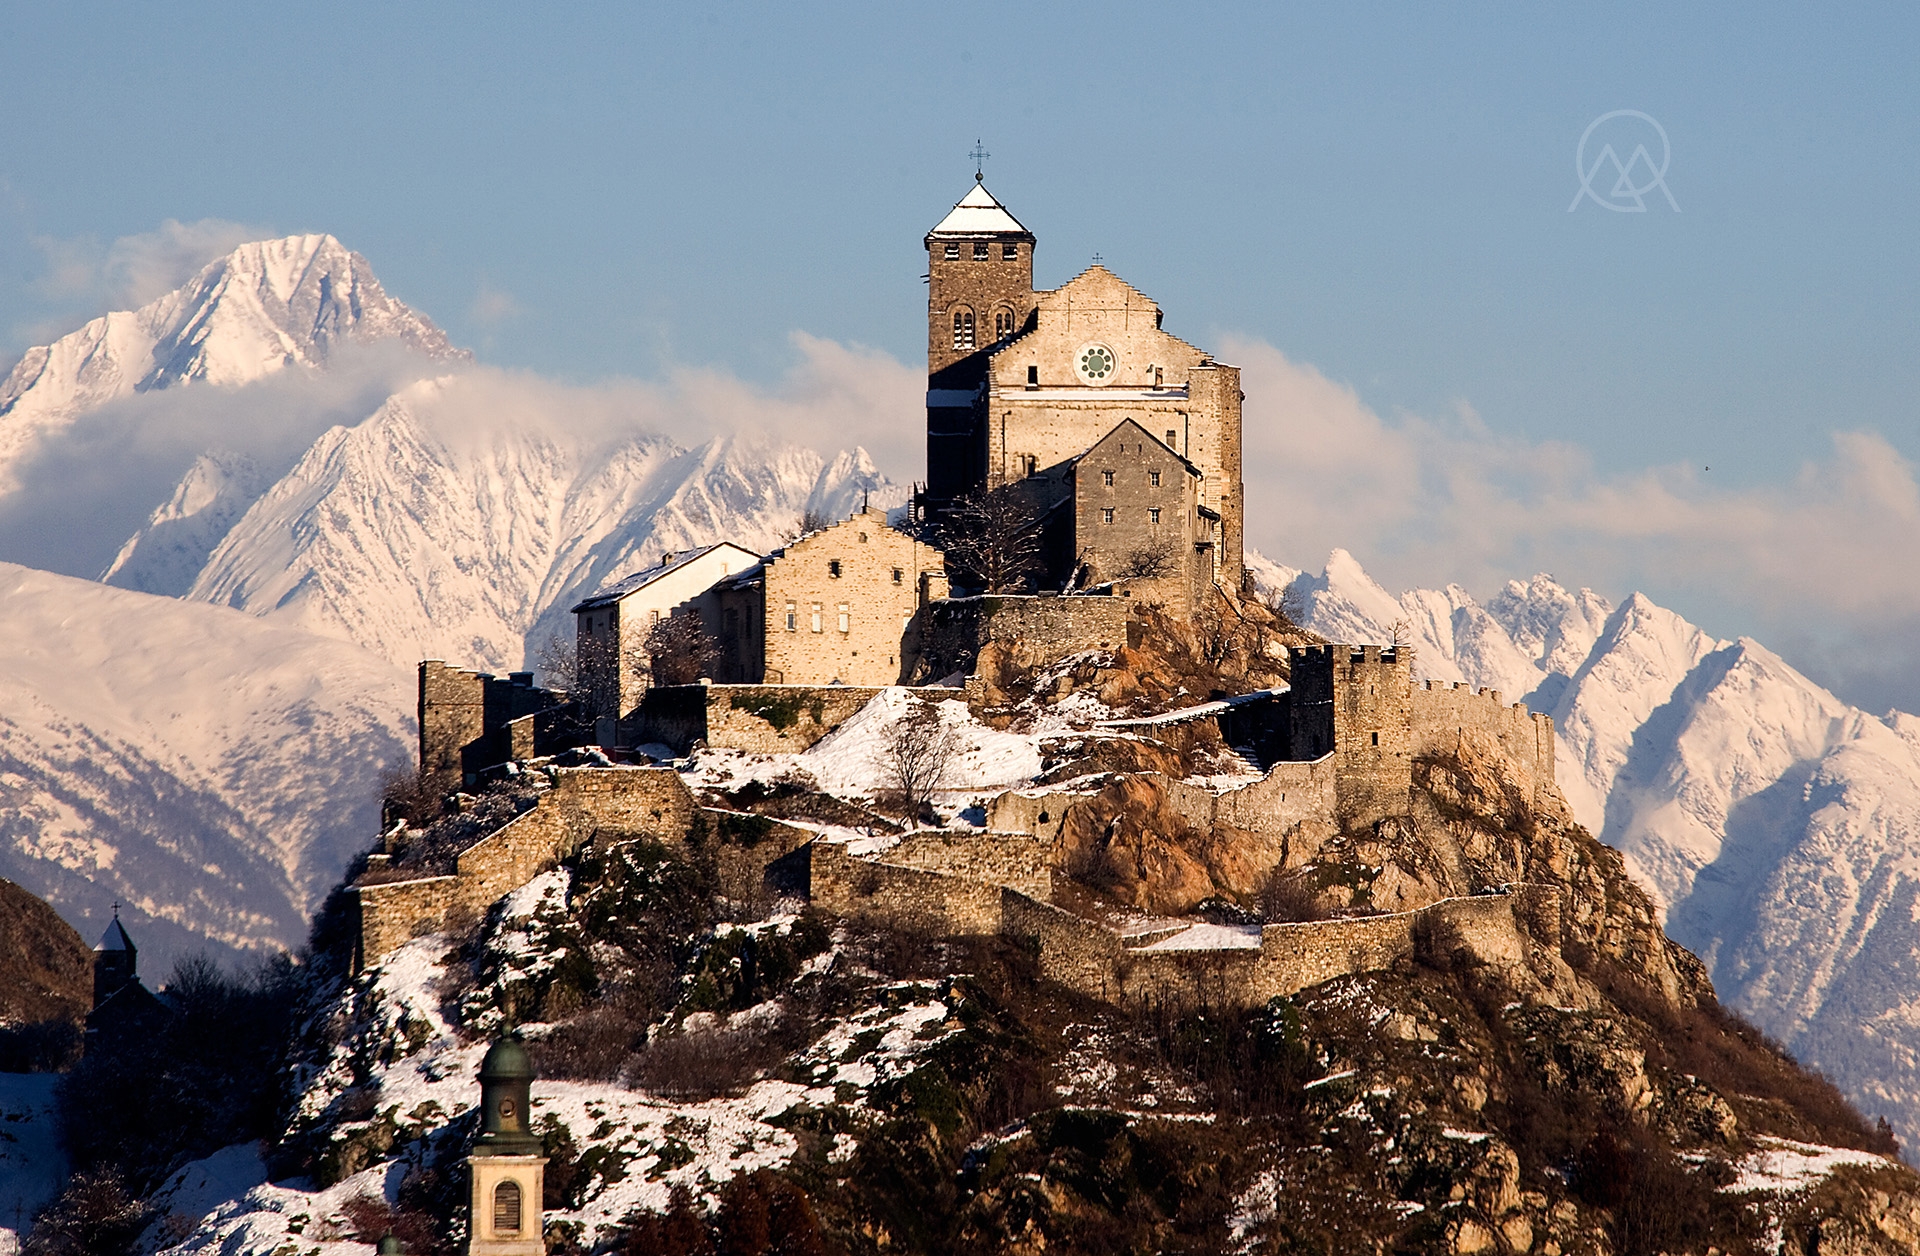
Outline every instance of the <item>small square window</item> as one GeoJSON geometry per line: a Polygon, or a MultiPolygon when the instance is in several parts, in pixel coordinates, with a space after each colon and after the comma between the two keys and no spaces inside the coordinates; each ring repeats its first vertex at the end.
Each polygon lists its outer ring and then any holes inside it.
{"type": "Polygon", "coordinates": [[[1379,733],[1376,731],[1371,734],[1371,744],[1376,747],[1379,745],[1379,733]]]}
{"type": "Polygon", "coordinates": [[[811,624],[811,631],[815,633],[823,632],[822,605],[817,603],[810,606],[811,624]]]}
{"type": "Polygon", "coordinates": [[[1103,480],[1103,484],[1107,486],[1112,486],[1115,481],[1115,473],[1111,470],[1102,471],[1103,480]]]}
{"type": "Polygon", "coordinates": [[[1161,512],[1160,508],[1149,508],[1150,523],[1157,525],[1160,521],[1161,512]]]}
{"type": "Polygon", "coordinates": [[[1114,508],[1102,508],[1102,523],[1111,525],[1114,521],[1114,508]]]}
{"type": "Polygon", "coordinates": [[[960,254],[960,248],[959,244],[950,242],[945,245],[944,250],[944,258],[947,260],[959,260],[960,254]]]}
{"type": "Polygon", "coordinates": [[[1171,448],[1177,449],[1177,431],[1169,428],[1166,432],[1166,443],[1171,448]]]}
{"type": "Polygon", "coordinates": [[[1002,248],[1002,260],[1009,261],[1017,261],[1019,256],[1019,249],[1017,243],[1003,243],[1002,248]]]}
{"type": "Polygon", "coordinates": [[[1161,472],[1155,470],[1150,472],[1150,487],[1161,487],[1161,472]]]}
{"type": "Polygon", "coordinates": [[[849,610],[847,604],[839,604],[837,608],[838,612],[838,631],[844,634],[849,632],[849,610]]]}
{"type": "Polygon", "coordinates": [[[797,615],[794,603],[787,603],[785,611],[785,626],[787,631],[792,632],[797,631],[797,615]]]}
{"type": "Polygon", "coordinates": [[[837,579],[841,577],[842,573],[842,566],[841,561],[837,559],[829,560],[828,569],[830,577],[837,579]]]}
{"type": "Polygon", "coordinates": [[[1038,370],[1037,365],[1029,365],[1027,368],[1027,387],[1034,388],[1038,386],[1038,370]]]}
{"type": "Polygon", "coordinates": [[[903,569],[896,567],[892,569],[892,584],[899,585],[903,583],[903,569]]]}
{"type": "Polygon", "coordinates": [[[990,245],[986,242],[974,242],[972,256],[974,261],[984,261],[989,260],[990,252],[990,245]]]}

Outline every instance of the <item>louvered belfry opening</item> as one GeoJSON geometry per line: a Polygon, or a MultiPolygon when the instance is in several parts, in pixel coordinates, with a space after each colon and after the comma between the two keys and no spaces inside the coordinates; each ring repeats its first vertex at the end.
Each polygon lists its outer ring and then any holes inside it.
{"type": "Polygon", "coordinates": [[[496,1186],[493,1197],[493,1231],[502,1234],[518,1233],[522,1227],[522,1189],[516,1181],[506,1180],[496,1186]]]}

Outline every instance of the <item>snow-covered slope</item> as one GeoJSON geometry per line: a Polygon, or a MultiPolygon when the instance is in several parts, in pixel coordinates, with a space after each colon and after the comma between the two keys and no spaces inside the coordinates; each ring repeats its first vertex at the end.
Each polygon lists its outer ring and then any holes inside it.
{"type": "Polygon", "coordinates": [[[411,757],[413,683],[408,672],[344,643],[237,613],[0,564],[0,873],[42,896],[92,937],[118,898],[156,976],[164,976],[167,957],[206,939],[222,947],[296,946],[305,939],[306,915],[376,830],[380,774],[411,757]]]}
{"type": "Polygon", "coordinates": [[[1386,641],[1398,634],[1415,646],[1417,674],[1496,688],[1554,716],[1558,737],[1557,778],[1579,820],[1626,855],[1629,867],[1666,911],[1668,932],[1707,961],[1724,998],[1842,1086],[1869,1111],[1886,1114],[1910,1146],[1920,1134],[1920,719],[1895,711],[1882,718],[1847,706],[1754,641],[1722,642],[1637,593],[1614,609],[1588,589],[1571,594],[1545,575],[1509,584],[1482,608],[1459,586],[1389,595],[1344,551],[1333,552],[1320,575],[1302,574],[1291,585],[1306,626],[1338,641],[1386,641]]]}
{"type": "Polygon", "coordinates": [[[425,380],[395,396],[362,424],[331,429],[224,534],[186,594],[348,640],[404,665],[432,656],[491,670],[518,668],[532,643],[571,625],[566,611],[579,596],[671,551],[725,538],[763,551],[782,543],[809,509],[841,515],[869,494],[878,506],[903,498],[859,449],[826,462],[814,451],[741,438],[720,439],[689,451],[661,436],[634,430],[611,439],[568,431],[541,412],[516,412],[513,394],[496,389],[485,374],[425,380]]]}
{"type": "Polygon", "coordinates": [[[111,311],[49,345],[31,348],[0,385],[0,487],[12,482],[12,465],[37,440],[117,397],[199,381],[219,385],[245,384],[294,364],[319,366],[342,340],[395,341],[434,358],[462,357],[433,323],[385,293],[366,261],[330,236],[314,234],[246,244],[203,268],[188,284],[134,311],[111,311]]]}

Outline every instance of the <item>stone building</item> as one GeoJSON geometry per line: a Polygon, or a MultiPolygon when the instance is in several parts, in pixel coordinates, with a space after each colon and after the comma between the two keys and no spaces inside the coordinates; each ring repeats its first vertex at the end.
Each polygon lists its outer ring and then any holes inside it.
{"type": "Polygon", "coordinates": [[[534,686],[533,672],[512,672],[505,678],[449,666],[440,660],[425,660],[419,665],[418,716],[421,784],[431,797],[474,785],[492,767],[556,750],[572,742],[575,712],[567,694],[534,686]]]}
{"type": "Polygon", "coordinates": [[[720,582],[714,592],[719,617],[720,680],[733,683],[883,685],[901,683],[912,670],[917,644],[916,617],[925,601],[945,594],[944,558],[939,550],[888,525],[883,510],[863,510],[838,524],[810,533],[747,569],[720,582]]]}
{"type": "Polygon", "coordinates": [[[159,1030],[171,1014],[165,1003],[141,983],[137,967],[137,948],[119,920],[117,903],[113,918],[93,953],[93,1000],[85,1022],[87,1051],[111,1050],[135,1038],[159,1030]]]}
{"type": "Polygon", "coordinates": [[[578,697],[595,716],[618,718],[637,706],[649,682],[642,656],[646,639],[654,624],[676,613],[699,613],[708,632],[718,637],[718,608],[710,592],[718,582],[761,561],[758,554],[728,541],[688,551],[664,554],[660,562],[604,588],[575,605],[578,697]]]}
{"type": "MultiPolygon", "coordinates": [[[[925,238],[929,261],[928,481],[922,504],[935,513],[964,493],[1025,485],[1044,499],[1047,481],[1085,492],[1089,485],[1069,479],[1069,466],[1129,419],[1196,470],[1195,501],[1212,527],[1208,552],[1181,554],[1183,572],[1205,568],[1207,578],[1237,592],[1243,571],[1244,498],[1242,481],[1240,371],[1161,329],[1162,312],[1152,300],[1097,263],[1057,289],[1037,292],[1032,285],[1033,235],[978,184],[925,238]]],[[[1090,542],[1096,567],[1116,567],[1121,558],[1098,540],[1090,542]]],[[[1077,508],[1047,525],[1056,530],[1080,514],[1077,508]]]]}

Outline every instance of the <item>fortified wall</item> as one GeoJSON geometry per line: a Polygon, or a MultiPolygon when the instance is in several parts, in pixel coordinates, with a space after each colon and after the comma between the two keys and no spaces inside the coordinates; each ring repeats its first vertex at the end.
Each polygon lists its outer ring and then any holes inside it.
{"type": "MultiPolygon", "coordinates": [[[[879,688],[851,686],[699,684],[650,688],[635,713],[622,723],[622,737],[628,745],[663,744],[684,755],[698,741],[711,747],[766,754],[803,752],[840,726],[883,690],[879,688]]],[[[933,701],[961,697],[960,689],[922,686],[912,691],[933,701]]]]}
{"type": "Polygon", "coordinates": [[[1046,593],[1034,595],[991,594],[932,602],[923,613],[919,677],[938,678],[958,673],[972,675],[980,650],[993,641],[1009,651],[1015,664],[1024,667],[1045,664],[1084,650],[1121,648],[1129,644],[1129,622],[1134,603],[1131,599],[1098,594],[1064,595],[1046,593]]]}
{"type": "Polygon", "coordinates": [[[372,962],[414,936],[442,929],[463,915],[475,915],[591,840],[653,837],[671,846],[683,847],[695,813],[694,800],[676,771],[657,768],[560,768],[554,787],[541,795],[535,805],[458,855],[453,873],[400,879],[388,877],[390,854],[371,857],[368,877],[352,888],[358,907],[359,933],[356,967],[372,962]]]}
{"type": "Polygon", "coordinates": [[[524,759],[561,749],[567,742],[567,695],[534,686],[532,672],[514,672],[504,679],[489,674],[451,667],[439,660],[426,660],[419,664],[418,716],[421,778],[435,796],[473,784],[483,771],[515,759],[524,759]]]}
{"type": "Polygon", "coordinates": [[[1524,704],[1505,704],[1498,690],[1476,690],[1467,685],[1412,681],[1413,648],[1330,644],[1290,649],[1292,690],[1289,714],[1289,758],[1296,761],[1331,758],[1335,814],[1345,825],[1363,825],[1411,810],[1412,759],[1456,754],[1468,737],[1489,741],[1498,748],[1534,804],[1555,784],[1552,717],[1528,711],[1524,704]]]}

